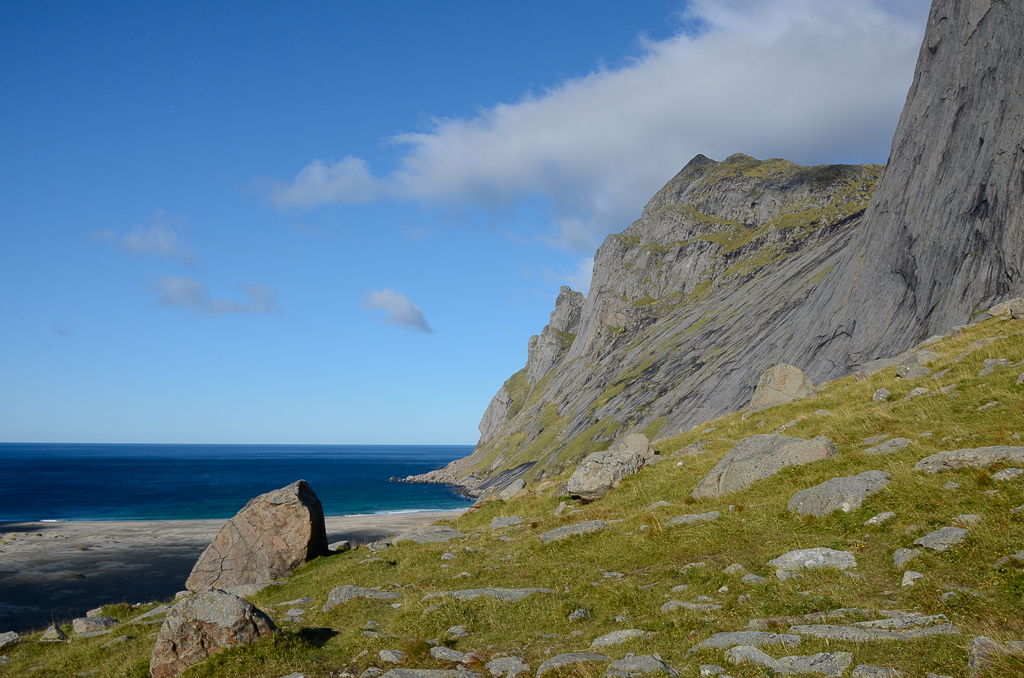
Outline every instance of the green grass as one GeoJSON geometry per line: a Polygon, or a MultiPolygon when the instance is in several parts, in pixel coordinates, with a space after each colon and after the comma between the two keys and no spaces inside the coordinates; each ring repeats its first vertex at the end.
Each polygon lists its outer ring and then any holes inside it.
{"type": "MultiPolygon", "coordinates": [[[[472,635],[450,644],[461,651],[477,650],[485,660],[516,651],[535,668],[551,654],[587,650],[593,638],[621,627],[654,630],[655,637],[603,649],[610,657],[656,652],[686,676],[696,676],[699,663],[725,664],[722,651],[708,650],[688,656],[687,649],[716,631],[742,630],[751,618],[788,616],[846,607],[905,610],[947,615],[963,634],[896,643],[849,643],[808,639],[786,653],[769,647],[769,655],[851,651],[856,662],[897,668],[907,676],[966,675],[967,647],[973,635],[986,635],[1001,641],[1024,638],[1021,602],[1024,591],[1024,568],[992,568],[998,557],[1024,549],[1024,517],[1010,510],[1024,503],[1024,481],[995,483],[990,476],[1002,467],[928,475],[912,470],[919,458],[944,450],[1000,444],[1024,445],[1024,386],[1014,383],[1022,368],[1002,368],[978,378],[984,358],[1024,359],[1024,321],[989,320],[928,348],[943,356],[932,370],[950,369],[943,378],[903,382],[891,368],[858,383],[852,376],[831,383],[818,398],[777,406],[744,419],[736,412],[656,445],[668,459],[624,480],[617,490],[570,517],[555,517],[557,488],[569,473],[534,486],[530,495],[504,503],[493,501],[451,523],[468,537],[448,544],[401,544],[385,552],[381,563],[360,563],[370,554],[364,549],[317,560],[299,569],[283,586],[269,588],[250,599],[263,609],[284,612],[272,604],[308,595],[318,599],[301,624],[281,622],[281,634],[254,647],[229,651],[190,670],[188,676],[282,676],[297,670],[315,676],[359,675],[383,648],[405,649],[413,656],[406,665],[422,668],[452,668],[426,654],[423,641],[441,638],[450,625],[465,624],[472,635]],[[772,431],[795,419],[785,434],[803,438],[824,435],[836,442],[838,457],[787,470],[734,495],[692,503],[687,495],[738,438],[772,431]],[[814,519],[789,514],[787,503],[793,493],[836,477],[874,469],[892,473],[890,485],[855,511],[814,519]],[[944,553],[925,553],[909,566],[927,577],[906,589],[891,559],[894,550],[968,512],[983,518],[960,545],[944,553]],[[790,549],[823,546],[855,552],[862,582],[830,570],[813,571],[796,580],[781,584],[765,563],[790,549]],[[445,598],[427,615],[427,593],[485,586],[548,587],[555,591],[512,604],[480,599],[464,603],[445,598]],[[388,587],[400,592],[399,606],[356,600],[325,613],[319,611],[330,589],[343,584],[388,587]],[[591,519],[615,521],[609,530],[545,546],[537,535],[558,526],[591,519]],[[668,597],[686,601],[699,594],[718,598],[725,608],[712,613],[659,612],[668,597]],[[899,453],[877,456],[862,455],[862,438],[883,433],[915,441],[899,453]],[[487,527],[496,515],[519,515],[532,520],[503,541],[487,527]],[[673,515],[721,510],[718,521],[676,528],[664,525],[673,515]],[[769,580],[764,587],[748,587],[721,571],[734,562],[769,580]],[[903,397],[916,385],[937,388],[959,382],[958,396],[928,395],[906,402],[903,397]],[[984,596],[943,603],[938,599],[947,586],[966,586],[984,596]],[[1002,340],[955,361],[976,338],[1003,334],[1002,340]],[[699,439],[706,441],[704,455],[674,459],[671,455],[699,439]],[[898,516],[880,527],[865,527],[864,520],[890,509],[898,516]],[[361,630],[372,618],[391,639],[368,639],[361,630]],[[891,402],[879,406],[870,397],[883,385],[893,393],[891,402]],[[580,606],[590,614],[581,622],[567,622],[569,613],[580,606]],[[673,506],[649,512],[645,508],[661,499],[673,506]],[[681,570],[694,560],[709,564],[705,569],[681,570]],[[602,577],[607,570],[623,573],[621,581],[602,577]],[[949,479],[961,484],[958,491],[942,489],[949,479]],[[994,400],[1001,405],[983,412],[976,408],[994,400]],[[688,584],[685,593],[670,594],[671,587],[688,584]],[[447,551],[457,554],[455,560],[440,560],[447,551]],[[473,576],[454,579],[463,570],[473,576]]],[[[100,648],[111,636],[52,644],[35,643],[32,635],[6,652],[12,661],[0,667],[0,676],[70,676],[92,669],[101,677],[145,677],[156,626],[122,626],[110,635],[131,634],[135,639],[106,650],[100,648]]],[[[1006,657],[998,675],[1021,675],[1023,661],[1006,657]]],[[[750,666],[728,667],[730,675],[745,678],[766,675],[750,666]]],[[[153,606],[131,610],[124,605],[103,610],[123,620],[153,606]]]]}

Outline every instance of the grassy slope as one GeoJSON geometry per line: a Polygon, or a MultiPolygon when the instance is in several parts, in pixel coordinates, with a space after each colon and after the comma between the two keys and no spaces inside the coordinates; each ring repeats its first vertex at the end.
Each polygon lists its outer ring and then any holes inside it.
{"type": "MultiPolygon", "coordinates": [[[[315,561],[297,571],[285,585],[263,591],[251,599],[265,610],[286,611],[270,605],[308,595],[318,599],[301,624],[282,623],[282,634],[255,647],[227,652],[190,670],[189,676],[280,676],[296,671],[322,676],[356,673],[375,663],[377,650],[394,647],[410,652],[406,667],[452,668],[431,658],[424,640],[442,637],[450,625],[465,624],[472,635],[452,643],[457,650],[478,649],[485,659],[518,651],[534,668],[553,653],[586,650],[593,638],[619,628],[639,628],[658,632],[655,637],[603,649],[610,657],[656,652],[686,676],[696,676],[699,663],[725,664],[721,650],[685,655],[690,646],[718,631],[742,630],[750,618],[800,614],[844,607],[899,609],[947,615],[964,635],[891,643],[858,644],[807,639],[787,653],[769,647],[772,656],[844,650],[853,652],[855,662],[895,667],[908,676],[966,675],[967,643],[977,634],[1004,640],[1024,638],[1021,613],[1024,573],[1019,567],[993,569],[995,559],[1024,549],[1024,516],[1010,511],[1024,502],[1024,480],[995,483],[989,477],[1001,467],[928,475],[911,470],[917,460],[938,451],[998,444],[1024,445],[1024,386],[1014,383],[1022,368],[1002,368],[978,378],[984,358],[1024,359],[1024,321],[994,320],[971,327],[963,336],[928,347],[944,356],[933,369],[951,369],[942,379],[897,380],[892,368],[857,384],[852,376],[832,383],[819,398],[771,408],[743,420],[737,412],[657,445],[666,456],[697,440],[708,440],[705,455],[659,463],[624,481],[616,491],[567,518],[555,518],[555,487],[507,503],[491,502],[454,525],[474,537],[446,544],[417,545],[406,542],[385,552],[381,562],[362,564],[371,554],[364,549],[315,561]],[[824,434],[836,442],[839,457],[790,470],[729,497],[692,503],[688,492],[739,438],[772,431],[794,419],[786,434],[806,438],[824,434]],[[785,508],[792,493],[830,479],[874,469],[892,472],[891,484],[852,513],[813,519],[794,516],[785,508]],[[916,536],[949,524],[954,515],[979,514],[983,519],[960,545],[945,553],[928,553],[908,565],[927,577],[905,589],[890,557],[897,547],[911,547],[916,536]],[[826,569],[782,585],[765,563],[791,549],[817,546],[855,551],[862,582],[826,569]],[[448,601],[423,617],[425,593],[487,586],[548,587],[556,591],[516,603],[448,601]],[[344,584],[390,587],[401,592],[400,606],[356,600],[324,614],[318,611],[331,588],[344,584]],[[561,525],[596,518],[616,521],[608,531],[544,546],[536,535],[561,525]],[[860,455],[862,438],[883,433],[916,441],[902,452],[880,456],[860,455]],[[701,594],[718,598],[725,608],[712,613],[658,611],[668,596],[682,601],[701,594]],[[487,527],[495,515],[520,515],[534,520],[502,541],[487,527]],[[670,516],[720,510],[717,522],[665,529],[670,516]],[[768,579],[768,585],[752,588],[720,572],[734,562],[768,579]],[[916,385],[935,389],[959,382],[958,396],[928,395],[906,402],[903,398],[916,385]],[[944,585],[969,587],[984,597],[940,603],[944,585]],[[1005,337],[956,363],[955,358],[978,337],[1005,337]],[[361,630],[372,618],[394,639],[370,639],[361,630]],[[864,527],[865,519],[890,509],[898,516],[881,527],[864,527]],[[870,396],[883,385],[894,393],[890,404],[875,405],[870,396]],[[590,612],[587,620],[571,623],[565,618],[579,606],[590,612]],[[705,561],[709,567],[680,572],[684,564],[705,561]],[[649,512],[644,509],[660,499],[674,505],[649,512]],[[621,581],[602,577],[606,570],[625,574],[621,581]],[[951,479],[962,486],[954,492],[941,489],[951,479]],[[994,400],[1000,405],[983,412],[976,408],[994,400]],[[685,593],[668,593],[678,584],[690,585],[685,593]],[[914,535],[904,534],[910,524],[920,526],[914,535]],[[452,579],[464,570],[471,578],[452,579]],[[450,550],[456,559],[440,560],[450,550]]],[[[112,649],[99,649],[111,636],[53,644],[24,642],[6,650],[12,662],[0,667],[0,676],[22,676],[30,667],[43,666],[32,676],[67,676],[94,669],[98,676],[145,676],[156,626],[123,626],[111,635],[130,634],[136,638],[112,649]]],[[[104,612],[123,619],[145,610],[112,605],[104,612]]],[[[766,675],[752,666],[728,668],[737,677],[766,675]]],[[[1006,675],[1024,674],[1024,662],[1006,661],[1006,675]]]]}

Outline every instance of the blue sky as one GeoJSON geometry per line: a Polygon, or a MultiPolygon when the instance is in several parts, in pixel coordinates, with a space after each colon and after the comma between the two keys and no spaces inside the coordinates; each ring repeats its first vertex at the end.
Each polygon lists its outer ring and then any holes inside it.
{"type": "Polygon", "coordinates": [[[650,1],[646,2],[100,3],[4,3],[0,15],[0,441],[474,444],[478,420],[502,381],[525,364],[527,338],[544,327],[561,284],[587,291],[592,253],[606,235],[628,227],[650,196],[697,152],[720,160],[736,151],[806,163],[884,162],[912,75],[928,9],[926,0],[823,2],[815,0],[650,1]]]}

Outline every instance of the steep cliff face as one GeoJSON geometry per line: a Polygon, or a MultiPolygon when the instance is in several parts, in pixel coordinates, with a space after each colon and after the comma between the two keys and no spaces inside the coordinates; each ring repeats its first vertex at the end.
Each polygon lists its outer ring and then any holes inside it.
{"type": "MultiPolygon", "coordinates": [[[[610,236],[597,252],[591,291],[573,321],[566,310],[531,341],[529,365],[506,382],[481,422],[481,440],[472,456],[453,464],[448,477],[474,471],[480,478],[536,460],[531,476],[562,470],[633,430],[661,438],[748,404],[759,374],[780,361],[801,367],[815,382],[842,376],[862,362],[899,353],[921,339],[967,322],[997,301],[1024,292],[1024,28],[1024,0],[934,0],[912,87],[881,183],[881,166],[802,168],[782,160],[759,161],[737,154],[720,163],[698,155],[647,204],[640,219],[620,234],[610,236]]],[[[568,291],[564,288],[558,305],[569,309],[568,291]]]]}

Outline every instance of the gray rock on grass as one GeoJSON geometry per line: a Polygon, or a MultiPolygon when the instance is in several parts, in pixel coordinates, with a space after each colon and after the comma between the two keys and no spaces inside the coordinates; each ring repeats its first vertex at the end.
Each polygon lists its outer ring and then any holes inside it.
{"type": "Polygon", "coordinates": [[[506,517],[494,517],[490,524],[490,530],[496,530],[501,529],[522,524],[524,523],[524,519],[518,516],[510,516],[506,517]]]}
{"type": "Polygon", "coordinates": [[[778,674],[785,674],[787,672],[780,662],[756,647],[743,645],[739,645],[728,649],[725,653],[725,660],[734,665],[753,664],[778,674]]]}
{"type": "Polygon", "coordinates": [[[715,511],[699,514],[686,514],[675,517],[665,522],[665,527],[672,527],[681,525],[685,525],[711,521],[720,517],[720,512],[715,511]]]}
{"type": "Polygon", "coordinates": [[[531,668],[527,663],[520,658],[515,656],[508,656],[495,659],[487,663],[485,667],[494,678],[513,678],[520,674],[529,672],[531,668]]]}
{"type": "Polygon", "coordinates": [[[609,529],[609,525],[605,522],[600,520],[594,520],[565,526],[543,533],[539,537],[543,543],[550,543],[554,541],[560,541],[578,535],[588,534],[609,529]]]}
{"type": "Polygon", "coordinates": [[[411,541],[418,544],[433,543],[443,543],[451,540],[451,539],[465,536],[464,534],[448,526],[434,525],[423,527],[415,528],[404,533],[392,539],[393,543],[398,543],[402,541],[411,541]]]}
{"type": "Polygon", "coordinates": [[[400,596],[397,592],[385,591],[360,587],[352,585],[345,585],[334,588],[329,594],[327,601],[321,610],[324,612],[328,611],[339,605],[346,603],[351,600],[359,598],[384,601],[390,601],[397,600],[400,596]]]}
{"type": "Polygon", "coordinates": [[[980,448],[962,449],[934,454],[924,458],[915,464],[914,469],[928,473],[935,473],[968,467],[977,468],[984,468],[1001,462],[1018,463],[1024,463],[1024,447],[1006,446],[993,446],[980,448]]]}
{"type": "Polygon", "coordinates": [[[911,440],[904,438],[895,438],[883,442],[868,449],[862,451],[863,454],[869,454],[873,455],[894,453],[913,443],[911,440]]]}
{"type": "Polygon", "coordinates": [[[232,647],[251,645],[276,632],[276,627],[267,615],[242,598],[212,588],[174,604],[161,628],[151,654],[150,671],[153,678],[166,678],[177,674],[212,655],[232,647]]]}
{"type": "Polygon", "coordinates": [[[879,667],[868,665],[858,665],[851,674],[851,678],[896,678],[902,674],[897,670],[885,667],[879,667]]]}
{"type": "Polygon", "coordinates": [[[0,634],[0,649],[18,644],[20,641],[20,636],[17,632],[11,631],[0,634]]]}
{"type": "Polygon", "coordinates": [[[75,633],[80,635],[83,634],[109,630],[117,626],[120,622],[115,618],[104,616],[95,616],[93,617],[87,617],[77,618],[72,621],[72,626],[75,633]]]}
{"type": "Polygon", "coordinates": [[[968,532],[965,528],[949,527],[944,527],[939,530],[931,532],[921,537],[914,541],[914,545],[941,552],[945,551],[957,544],[965,538],[968,532]]]}
{"type": "Polygon", "coordinates": [[[624,629],[611,632],[603,635],[593,640],[590,646],[591,649],[625,643],[636,639],[653,637],[654,633],[638,629],[624,629]]]}
{"type": "Polygon", "coordinates": [[[759,586],[767,584],[767,580],[764,578],[752,573],[746,573],[741,579],[742,582],[748,585],[759,586]]]}
{"type": "Polygon", "coordinates": [[[788,647],[799,645],[802,640],[800,636],[791,634],[786,634],[758,631],[740,631],[736,632],[723,632],[717,633],[695,645],[688,650],[687,655],[707,648],[726,649],[738,646],[745,646],[762,647],[770,645],[780,645],[788,647]]]}
{"type": "Polygon", "coordinates": [[[1007,468],[992,475],[991,478],[994,481],[1003,482],[1016,479],[1024,474],[1024,469],[1014,468],[1007,468]]]}
{"type": "Polygon", "coordinates": [[[791,402],[794,400],[815,397],[814,385],[801,370],[793,366],[780,363],[762,373],[760,377],[751,400],[751,408],[762,409],[774,405],[791,402]]]}
{"type": "Polygon", "coordinates": [[[788,509],[792,512],[802,515],[821,517],[838,510],[848,513],[859,508],[867,497],[879,492],[888,484],[891,474],[880,471],[872,470],[853,476],[832,479],[812,488],[800,491],[793,495],[788,504],[788,509]]]}
{"type": "Polygon", "coordinates": [[[568,621],[577,621],[585,619],[589,616],[585,609],[580,608],[573,611],[568,617],[568,621]]]}
{"type": "Polygon", "coordinates": [[[680,675],[678,671],[668,666],[658,654],[651,655],[629,656],[623,659],[613,661],[608,667],[605,673],[605,678],[635,678],[639,676],[651,674],[663,674],[672,678],[676,678],[680,675]]]}
{"type": "Polygon", "coordinates": [[[824,652],[808,656],[788,656],[779,658],[778,661],[788,673],[801,674],[811,673],[820,674],[834,678],[842,676],[853,661],[853,653],[845,652],[838,652],[832,653],[824,652]]]}
{"type": "Polygon", "coordinates": [[[844,570],[857,567],[856,557],[852,552],[839,551],[824,547],[794,550],[780,556],[768,562],[768,566],[790,572],[827,567],[832,567],[844,570]]]}
{"type": "Polygon", "coordinates": [[[876,515],[864,522],[864,526],[879,526],[890,520],[896,516],[896,512],[884,512],[876,515]]]}
{"type": "Polygon", "coordinates": [[[713,498],[744,489],[759,480],[771,477],[786,467],[801,465],[836,456],[836,449],[831,440],[821,437],[807,440],[772,434],[750,436],[739,441],[700,482],[690,494],[694,499],[713,498]]]}
{"type": "Polygon", "coordinates": [[[572,652],[557,655],[546,660],[539,666],[535,675],[538,678],[546,673],[569,666],[599,662],[608,662],[610,658],[602,654],[572,652]]]}
{"type": "Polygon", "coordinates": [[[880,388],[875,391],[872,397],[873,402],[879,403],[883,403],[888,401],[891,395],[891,393],[888,389],[884,388],[880,388]]]}
{"type": "Polygon", "coordinates": [[[466,670],[456,669],[444,670],[432,669],[422,669],[394,668],[381,675],[380,678],[482,678],[480,674],[466,670]]]}
{"type": "Polygon", "coordinates": [[[526,481],[521,478],[515,480],[497,494],[497,498],[502,501],[508,501],[526,489],[526,481]]]}
{"type": "Polygon", "coordinates": [[[979,678],[987,673],[991,669],[995,667],[993,665],[1000,657],[1013,654],[1024,655],[1024,643],[1017,642],[1005,645],[985,636],[973,637],[969,647],[968,666],[970,678],[979,678]]]}
{"type": "Polygon", "coordinates": [[[669,600],[661,606],[660,611],[664,613],[668,613],[673,612],[679,609],[684,609],[692,611],[708,612],[722,609],[722,605],[715,603],[707,603],[669,600]]]}
{"type": "Polygon", "coordinates": [[[469,653],[460,652],[442,645],[436,645],[430,649],[430,653],[433,658],[442,661],[447,661],[455,663],[463,663],[468,661],[474,656],[469,653]]]}
{"type": "Polygon", "coordinates": [[[901,570],[913,559],[923,554],[923,552],[917,549],[897,548],[893,555],[893,562],[896,568],[901,570]]]}
{"type": "Polygon", "coordinates": [[[43,633],[40,640],[44,642],[60,642],[66,640],[66,635],[60,627],[55,624],[51,624],[43,633]]]}
{"type": "Polygon", "coordinates": [[[645,465],[645,459],[636,450],[612,448],[607,450],[590,454],[579,464],[567,483],[567,493],[572,497],[587,502],[599,499],[618,486],[622,479],[638,472],[645,465]]]}
{"type": "Polygon", "coordinates": [[[422,601],[449,596],[461,601],[467,601],[482,597],[489,597],[505,602],[517,602],[537,593],[554,593],[554,590],[546,588],[521,588],[517,589],[496,587],[489,587],[485,588],[429,593],[423,597],[422,601]]]}
{"type": "Polygon", "coordinates": [[[378,652],[378,656],[381,661],[397,664],[403,663],[406,658],[406,654],[404,651],[392,649],[383,649],[378,652]]]}

